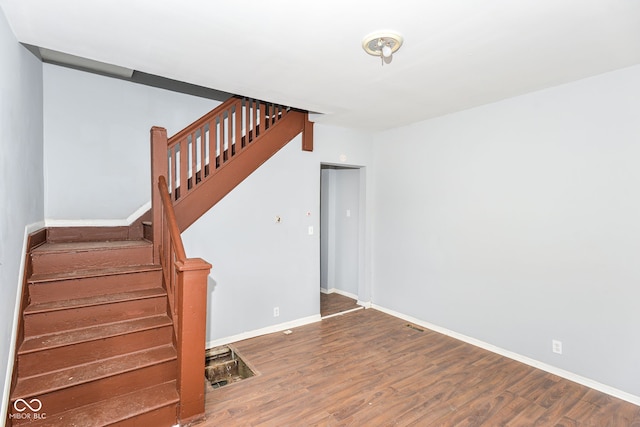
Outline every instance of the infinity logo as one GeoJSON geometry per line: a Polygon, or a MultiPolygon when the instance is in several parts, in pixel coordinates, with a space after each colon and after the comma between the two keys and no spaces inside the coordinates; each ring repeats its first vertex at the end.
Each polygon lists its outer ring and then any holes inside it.
{"type": "Polygon", "coordinates": [[[24,412],[27,408],[34,412],[39,412],[42,407],[42,403],[39,399],[35,398],[32,399],[28,402],[22,398],[18,398],[14,403],[14,409],[19,412],[24,412]],[[30,406],[33,404],[35,406],[30,406]]]}

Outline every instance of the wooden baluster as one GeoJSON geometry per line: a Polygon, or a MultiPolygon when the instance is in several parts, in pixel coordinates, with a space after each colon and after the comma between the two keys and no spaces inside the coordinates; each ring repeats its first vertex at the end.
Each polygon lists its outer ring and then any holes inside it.
{"type": "Polygon", "coordinates": [[[166,279],[170,279],[165,281],[165,284],[169,300],[171,310],[173,311],[174,307],[173,291],[174,283],[171,279],[173,270],[173,263],[171,258],[172,248],[171,236],[169,232],[166,215],[166,208],[163,211],[163,241],[162,246],[163,256],[162,269],[166,279]]]}
{"type": "Polygon", "coordinates": [[[231,160],[235,153],[234,146],[234,137],[233,133],[234,129],[233,118],[233,106],[230,106],[227,111],[227,123],[226,130],[227,140],[228,146],[229,160],[231,160]]]}
{"type": "Polygon", "coordinates": [[[245,98],[245,106],[246,124],[245,131],[246,145],[249,145],[253,138],[253,104],[251,98],[245,98]]]}
{"type": "Polygon", "coordinates": [[[191,188],[194,189],[197,183],[197,133],[194,129],[190,136],[191,145],[190,149],[191,171],[191,188]]]}
{"type": "Polygon", "coordinates": [[[218,162],[217,139],[217,120],[215,116],[210,122],[209,131],[209,146],[210,166],[211,172],[213,175],[219,166],[218,162]]]}
{"type": "Polygon", "coordinates": [[[225,163],[227,159],[227,155],[225,147],[225,140],[224,129],[225,125],[224,120],[224,112],[221,113],[219,120],[219,134],[220,156],[220,162],[221,166],[225,163]]]}
{"type": "Polygon", "coordinates": [[[252,134],[252,140],[256,138],[257,137],[259,132],[258,117],[258,101],[256,100],[252,100],[253,113],[252,115],[253,119],[252,134]]]}
{"type": "Polygon", "coordinates": [[[262,135],[266,130],[268,125],[267,122],[267,106],[266,102],[261,102],[260,105],[260,130],[259,134],[262,135]]]}
{"type": "Polygon", "coordinates": [[[235,136],[234,138],[236,150],[239,151],[244,147],[242,143],[242,124],[243,120],[242,113],[242,100],[238,100],[238,101],[235,105],[234,115],[235,127],[235,136]]]}
{"type": "Polygon", "coordinates": [[[180,181],[179,185],[180,189],[180,197],[183,198],[188,194],[188,152],[189,154],[188,145],[188,140],[185,138],[180,141],[179,145],[180,149],[180,160],[179,171],[180,181]]]}
{"type": "Polygon", "coordinates": [[[208,177],[208,164],[206,158],[206,150],[207,146],[206,135],[206,125],[201,126],[201,141],[200,139],[201,156],[200,154],[201,160],[200,162],[201,166],[201,180],[204,180],[207,175],[208,177]]]}
{"type": "Polygon", "coordinates": [[[178,170],[179,172],[177,155],[179,145],[175,145],[170,148],[172,153],[171,160],[170,168],[171,172],[171,186],[173,197],[172,195],[173,200],[177,200],[179,197],[179,183],[178,170]]]}
{"type": "Polygon", "coordinates": [[[247,146],[249,144],[250,132],[250,106],[248,98],[243,98],[243,104],[242,111],[244,116],[244,120],[245,124],[244,123],[243,142],[243,146],[247,146]]]}

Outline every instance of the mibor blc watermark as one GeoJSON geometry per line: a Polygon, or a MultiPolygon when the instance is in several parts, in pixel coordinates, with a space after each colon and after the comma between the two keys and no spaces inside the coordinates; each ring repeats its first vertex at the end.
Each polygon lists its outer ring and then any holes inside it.
{"type": "Polygon", "coordinates": [[[20,398],[15,401],[13,405],[14,412],[8,415],[10,419],[24,419],[37,420],[46,419],[46,413],[41,412],[42,408],[42,403],[38,398],[34,398],[27,400],[20,398]]]}

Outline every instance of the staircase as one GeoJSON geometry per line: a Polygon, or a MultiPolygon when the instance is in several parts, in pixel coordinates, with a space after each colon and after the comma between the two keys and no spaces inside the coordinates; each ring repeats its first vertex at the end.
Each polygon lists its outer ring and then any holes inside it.
{"type": "Polygon", "coordinates": [[[153,248],[151,241],[141,239],[109,241],[48,241],[30,252],[32,273],[28,281],[29,303],[23,312],[24,339],[17,352],[18,379],[11,395],[10,415],[14,425],[44,426],[169,425],[161,420],[175,420],[179,397],[176,388],[176,349],[173,342],[173,324],[167,312],[167,294],[162,285],[162,274],[159,266],[152,264],[153,248]],[[21,408],[27,408],[20,419],[15,416],[21,408]],[[24,402],[30,403],[31,408],[25,407],[24,402]]]}
{"type": "Polygon", "coordinates": [[[171,138],[163,128],[154,127],[151,131],[152,210],[130,227],[97,228],[43,229],[29,236],[29,254],[25,261],[25,277],[8,415],[7,426],[124,426],[163,427],[194,422],[204,418],[204,381],[207,281],[211,265],[204,260],[186,257],[180,233],[293,138],[302,132],[303,150],[313,151],[312,126],[305,113],[283,106],[240,97],[233,97],[171,138]]]}

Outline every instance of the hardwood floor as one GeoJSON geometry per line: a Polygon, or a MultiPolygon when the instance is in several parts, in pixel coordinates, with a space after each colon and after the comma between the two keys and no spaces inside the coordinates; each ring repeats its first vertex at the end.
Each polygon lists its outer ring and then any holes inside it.
{"type": "Polygon", "coordinates": [[[581,426],[614,427],[640,426],[640,407],[432,331],[409,327],[406,322],[373,309],[367,309],[333,317],[295,329],[288,335],[277,333],[238,342],[233,345],[241,356],[259,372],[258,376],[207,392],[206,401],[207,419],[201,427],[226,426],[551,426],[562,427],[581,426]]]}
{"type": "Polygon", "coordinates": [[[334,292],[327,294],[320,292],[321,302],[321,317],[324,317],[347,311],[359,308],[361,308],[354,299],[344,296],[334,292]]]}

